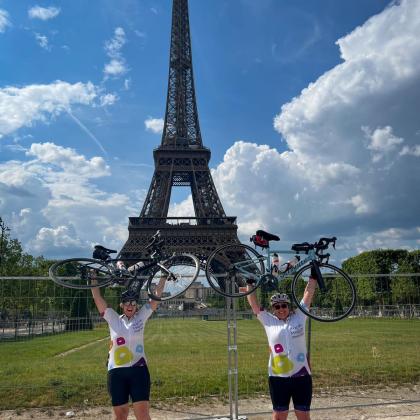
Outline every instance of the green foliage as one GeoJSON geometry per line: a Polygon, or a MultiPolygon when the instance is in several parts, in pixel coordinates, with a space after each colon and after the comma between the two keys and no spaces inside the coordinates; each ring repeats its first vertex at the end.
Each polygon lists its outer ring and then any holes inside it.
{"type": "MultiPolygon", "coordinates": [[[[10,234],[8,230],[2,230],[2,235],[0,241],[0,276],[44,276],[48,275],[48,269],[53,261],[46,260],[42,256],[36,257],[24,252],[21,243],[16,239],[11,239],[10,234]]],[[[3,223],[0,216],[0,224],[3,223]]]]}
{"type": "Polygon", "coordinates": [[[86,290],[77,292],[73,300],[71,309],[70,318],[66,320],[66,331],[72,331],[93,329],[93,324],[90,315],[89,311],[88,302],[91,301],[90,291],[86,290]]]}
{"type": "Polygon", "coordinates": [[[390,274],[387,276],[381,276],[373,278],[361,276],[354,278],[356,283],[359,302],[364,305],[372,304],[379,301],[382,304],[390,304],[403,302],[407,303],[420,303],[419,288],[419,277],[392,277],[392,274],[415,273],[420,273],[420,250],[410,251],[400,249],[394,250],[380,250],[367,251],[362,253],[343,262],[342,266],[345,271],[350,274],[390,274]]]}

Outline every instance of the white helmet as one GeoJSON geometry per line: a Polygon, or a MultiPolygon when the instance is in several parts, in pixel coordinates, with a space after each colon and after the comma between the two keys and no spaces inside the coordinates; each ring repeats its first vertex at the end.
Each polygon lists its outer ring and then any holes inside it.
{"type": "Polygon", "coordinates": [[[271,305],[273,305],[277,303],[285,302],[289,304],[290,304],[290,299],[287,294],[283,293],[279,294],[272,295],[270,300],[271,301],[271,305]]]}

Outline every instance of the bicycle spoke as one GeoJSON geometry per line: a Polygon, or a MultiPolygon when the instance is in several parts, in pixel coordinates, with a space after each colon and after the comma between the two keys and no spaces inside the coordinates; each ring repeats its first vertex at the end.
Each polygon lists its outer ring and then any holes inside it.
{"type": "MultiPolygon", "coordinates": [[[[317,288],[312,303],[309,314],[312,317],[320,321],[330,322],[339,320],[349,315],[355,304],[355,290],[352,281],[343,271],[332,265],[328,264],[320,264],[320,270],[326,286],[326,290],[322,292],[317,288]]],[[[292,292],[297,303],[300,303],[303,298],[304,293],[310,274],[310,267],[308,266],[296,274],[293,281],[292,292]]]]}
{"type": "Polygon", "coordinates": [[[109,267],[104,263],[94,260],[81,258],[83,259],[68,259],[55,264],[50,269],[50,277],[57,283],[65,287],[80,289],[88,289],[94,287],[102,287],[108,284],[112,281],[112,276],[109,267]]]}
{"type": "Polygon", "coordinates": [[[153,299],[162,300],[167,300],[178,296],[184,293],[188,289],[198,276],[199,268],[199,262],[197,258],[191,255],[186,254],[182,255],[174,256],[165,261],[164,265],[166,269],[156,268],[148,283],[148,288],[149,294],[153,299]],[[162,278],[166,278],[166,281],[161,296],[156,296],[156,287],[162,278]]]}
{"type": "Polygon", "coordinates": [[[263,258],[252,248],[241,244],[231,244],[219,248],[212,253],[206,265],[206,276],[211,286],[219,293],[226,296],[237,297],[244,296],[252,292],[258,285],[264,272],[263,258]]]}

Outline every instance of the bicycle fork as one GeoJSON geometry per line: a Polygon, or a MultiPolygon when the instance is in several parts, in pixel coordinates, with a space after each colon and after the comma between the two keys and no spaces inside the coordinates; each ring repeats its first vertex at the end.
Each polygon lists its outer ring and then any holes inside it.
{"type": "Polygon", "coordinates": [[[316,278],[319,288],[322,293],[325,293],[327,289],[321,272],[319,266],[319,262],[317,261],[312,261],[311,264],[311,266],[315,272],[316,278]]]}

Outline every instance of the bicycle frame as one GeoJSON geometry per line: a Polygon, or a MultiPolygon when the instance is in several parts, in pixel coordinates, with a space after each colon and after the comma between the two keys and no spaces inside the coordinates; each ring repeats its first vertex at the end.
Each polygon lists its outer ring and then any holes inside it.
{"type": "MultiPolygon", "coordinates": [[[[138,274],[145,272],[149,269],[156,266],[158,267],[169,276],[172,274],[163,264],[171,257],[167,257],[162,261],[156,258],[152,258],[147,260],[129,259],[125,259],[126,262],[131,261],[135,264],[141,261],[149,261],[142,266],[136,267],[134,270],[130,271],[130,267],[126,270],[131,274],[124,279],[128,281],[127,289],[130,289],[138,293],[145,283],[149,276],[142,276],[138,274]]],[[[120,269],[116,267],[116,262],[121,261],[121,259],[117,258],[113,259],[111,258],[105,261],[112,269],[112,274],[114,274],[120,269]]],[[[119,279],[115,279],[118,281],[119,279]]]]}
{"type": "MultiPolygon", "coordinates": [[[[317,260],[317,257],[314,249],[312,249],[305,253],[306,257],[302,259],[296,264],[294,266],[290,267],[283,272],[279,272],[277,275],[279,282],[285,278],[295,273],[302,267],[312,261],[317,260]]],[[[266,273],[272,273],[272,266],[271,261],[273,254],[294,255],[300,255],[300,252],[289,250],[271,250],[268,246],[267,250],[266,263],[266,273]]]]}
{"type": "MultiPolygon", "coordinates": [[[[312,261],[318,260],[315,249],[311,249],[305,252],[306,257],[302,259],[296,264],[290,267],[283,272],[277,272],[276,279],[280,282],[285,278],[294,274],[302,267],[312,261]]],[[[296,251],[288,250],[271,250],[268,246],[266,256],[261,254],[259,260],[265,259],[265,268],[266,266],[265,274],[272,274],[272,269],[271,258],[273,254],[294,255],[300,255],[300,252],[296,251]]],[[[254,260],[250,260],[250,261],[238,263],[234,263],[235,268],[243,272],[245,275],[249,273],[241,270],[241,269],[254,264],[254,260]]]]}

